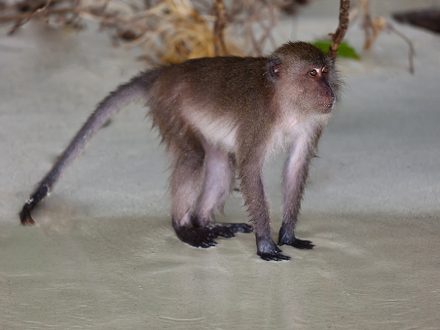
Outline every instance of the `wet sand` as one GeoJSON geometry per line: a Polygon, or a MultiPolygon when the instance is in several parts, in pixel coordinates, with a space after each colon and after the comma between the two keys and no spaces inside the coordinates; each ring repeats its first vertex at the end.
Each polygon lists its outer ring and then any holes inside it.
{"type": "MultiPolygon", "coordinates": [[[[121,113],[91,143],[84,154],[66,173],[44,205],[34,214],[39,224],[31,229],[18,226],[17,212],[31,190],[99,100],[118,84],[143,68],[128,51],[109,47],[107,38],[89,31],[78,37],[74,34],[25,29],[13,38],[0,37],[0,169],[0,329],[397,329],[437,329],[440,322],[440,105],[440,38],[425,31],[399,26],[414,41],[417,51],[415,76],[407,72],[406,45],[397,37],[387,34],[381,36],[375,49],[360,62],[340,61],[340,67],[345,83],[342,99],[321,141],[319,155],[314,161],[298,227],[300,237],[313,240],[317,247],[311,251],[301,251],[283,247],[284,252],[293,257],[290,262],[264,262],[255,255],[254,235],[241,234],[231,240],[219,240],[217,247],[205,250],[184,246],[175,236],[170,225],[167,186],[167,158],[141,107],[134,105],[121,113]]],[[[280,172],[283,160],[281,155],[270,161],[265,170],[265,181],[270,201],[274,232],[279,229],[281,212],[280,172]]],[[[281,42],[290,38],[311,39],[333,29],[336,21],[321,19],[317,30],[316,21],[306,16],[277,36],[281,42]]],[[[247,221],[240,196],[234,193],[229,200],[222,221],[247,221]]],[[[361,45],[362,32],[354,28],[347,37],[354,45],[361,45]]]]}

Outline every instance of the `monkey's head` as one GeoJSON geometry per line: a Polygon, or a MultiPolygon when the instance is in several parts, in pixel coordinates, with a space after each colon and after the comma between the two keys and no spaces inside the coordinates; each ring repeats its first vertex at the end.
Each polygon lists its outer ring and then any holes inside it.
{"type": "Polygon", "coordinates": [[[336,95],[338,87],[338,79],[333,60],[326,56],[316,47],[308,43],[302,42],[289,42],[276,50],[268,59],[268,74],[270,79],[275,86],[277,93],[279,93],[284,106],[290,106],[302,112],[329,113],[332,109],[336,100],[336,95]]]}

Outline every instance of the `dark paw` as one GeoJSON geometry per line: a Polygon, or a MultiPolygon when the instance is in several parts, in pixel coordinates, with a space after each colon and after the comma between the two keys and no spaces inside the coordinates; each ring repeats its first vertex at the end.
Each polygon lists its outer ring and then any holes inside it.
{"type": "Polygon", "coordinates": [[[207,228],[183,227],[178,227],[180,228],[175,228],[175,232],[180,240],[194,247],[207,248],[214,246],[218,243],[214,240],[216,236],[213,231],[207,228]]]}
{"type": "Polygon", "coordinates": [[[263,260],[268,261],[278,261],[288,260],[292,259],[288,256],[284,255],[279,252],[275,252],[271,253],[257,253],[263,260]]]}
{"type": "Polygon", "coordinates": [[[287,245],[300,249],[313,249],[314,245],[311,241],[307,240],[304,240],[296,238],[293,230],[285,230],[282,226],[279,233],[279,236],[278,245],[287,245]]]}
{"type": "Polygon", "coordinates": [[[35,222],[31,215],[31,211],[32,207],[27,203],[26,203],[19,214],[20,220],[22,225],[26,225],[26,226],[35,224],[35,222]]]}
{"type": "Polygon", "coordinates": [[[173,220],[173,227],[179,239],[184,242],[192,246],[206,248],[214,246],[218,243],[214,240],[218,237],[227,238],[234,237],[236,233],[240,232],[243,233],[247,233],[252,232],[253,228],[249,225],[244,223],[213,223],[206,226],[199,226],[199,222],[195,217],[192,222],[194,226],[178,226],[173,220]]]}
{"type": "Polygon", "coordinates": [[[290,260],[290,256],[283,255],[281,250],[271,239],[267,239],[257,238],[257,253],[263,260],[270,261],[275,261],[290,260]]]}

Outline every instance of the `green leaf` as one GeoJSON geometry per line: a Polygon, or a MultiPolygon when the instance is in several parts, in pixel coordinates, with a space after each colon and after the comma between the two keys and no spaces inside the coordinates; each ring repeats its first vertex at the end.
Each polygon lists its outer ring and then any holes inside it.
{"type": "MultiPolygon", "coordinates": [[[[353,47],[346,42],[342,42],[339,47],[337,52],[337,56],[350,59],[359,60],[360,56],[353,47]]],[[[326,54],[329,52],[329,48],[331,44],[331,40],[316,40],[311,43],[317,47],[326,54]]]]}

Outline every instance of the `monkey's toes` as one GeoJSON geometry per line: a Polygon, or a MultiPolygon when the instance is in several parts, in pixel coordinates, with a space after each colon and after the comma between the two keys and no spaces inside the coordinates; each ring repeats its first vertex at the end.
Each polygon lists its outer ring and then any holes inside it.
{"type": "Polygon", "coordinates": [[[182,227],[175,229],[177,235],[180,240],[192,246],[197,247],[204,248],[208,248],[216,245],[218,243],[214,239],[216,236],[213,231],[207,228],[182,227]]]}
{"type": "Polygon", "coordinates": [[[31,215],[31,207],[27,204],[25,204],[19,214],[20,220],[22,225],[27,226],[36,224],[35,223],[35,222],[31,215]]]}

